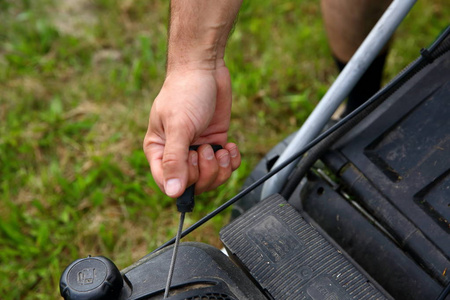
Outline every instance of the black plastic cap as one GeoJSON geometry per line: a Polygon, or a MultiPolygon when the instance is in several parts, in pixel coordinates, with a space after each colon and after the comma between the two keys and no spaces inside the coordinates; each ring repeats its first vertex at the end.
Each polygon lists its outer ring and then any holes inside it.
{"type": "Polygon", "coordinates": [[[184,213],[188,212],[192,212],[195,205],[194,195],[195,189],[195,185],[190,185],[185,191],[177,200],[176,204],[179,212],[184,213]]]}
{"type": "Polygon", "coordinates": [[[60,280],[60,292],[62,297],[66,300],[98,300],[109,299],[111,300],[118,299],[123,286],[123,279],[120,272],[112,261],[104,257],[98,256],[100,257],[90,257],[76,260],[65,269],[60,280]]]}

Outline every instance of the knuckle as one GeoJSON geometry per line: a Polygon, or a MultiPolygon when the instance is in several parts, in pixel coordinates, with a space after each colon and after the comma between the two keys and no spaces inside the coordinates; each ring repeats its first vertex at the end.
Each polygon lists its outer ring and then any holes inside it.
{"type": "Polygon", "coordinates": [[[172,153],[166,153],[163,158],[162,161],[162,165],[164,169],[169,169],[178,168],[180,163],[180,161],[177,155],[172,153]]]}

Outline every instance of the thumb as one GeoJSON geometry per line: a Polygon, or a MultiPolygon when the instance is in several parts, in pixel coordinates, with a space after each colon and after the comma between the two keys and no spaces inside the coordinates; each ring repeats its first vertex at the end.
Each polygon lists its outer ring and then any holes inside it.
{"type": "Polygon", "coordinates": [[[162,165],[164,180],[164,189],[166,194],[170,197],[175,198],[181,196],[186,188],[189,174],[189,168],[188,161],[190,140],[183,127],[175,126],[166,131],[166,142],[162,161],[162,165]]]}

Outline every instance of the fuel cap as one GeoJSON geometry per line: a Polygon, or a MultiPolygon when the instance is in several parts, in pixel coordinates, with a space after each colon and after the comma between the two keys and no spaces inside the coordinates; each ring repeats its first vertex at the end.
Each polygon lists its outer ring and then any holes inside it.
{"type": "Polygon", "coordinates": [[[89,257],[77,260],[70,264],[64,271],[60,280],[60,292],[62,297],[66,300],[98,300],[109,299],[111,300],[118,299],[123,286],[123,279],[118,269],[113,262],[105,257],[100,256],[96,257],[89,257]]]}

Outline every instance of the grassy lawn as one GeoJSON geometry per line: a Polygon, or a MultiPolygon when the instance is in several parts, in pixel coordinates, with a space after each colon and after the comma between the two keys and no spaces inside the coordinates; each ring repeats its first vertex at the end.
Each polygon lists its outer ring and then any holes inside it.
{"type": "MultiPolygon", "coordinates": [[[[137,1],[81,0],[0,1],[0,286],[0,299],[59,299],[58,283],[61,272],[72,260],[89,255],[102,255],[112,258],[121,270],[175,235],[178,216],[173,200],[163,196],[153,181],[141,146],[146,129],[150,107],[164,79],[168,0],[137,1]]],[[[300,125],[337,76],[324,31],[318,1],[252,0],[244,3],[227,51],[227,62],[233,78],[234,102],[230,139],[240,144],[244,160],[241,167],[225,185],[217,190],[198,197],[195,212],[188,216],[187,223],[191,224],[235,194],[252,168],[267,151],[300,125]]],[[[449,21],[450,9],[444,0],[419,1],[398,31],[388,61],[385,81],[389,80],[418,55],[420,49],[429,45],[449,21]]],[[[187,238],[220,246],[217,232],[227,222],[228,214],[224,213],[187,238]]]]}

